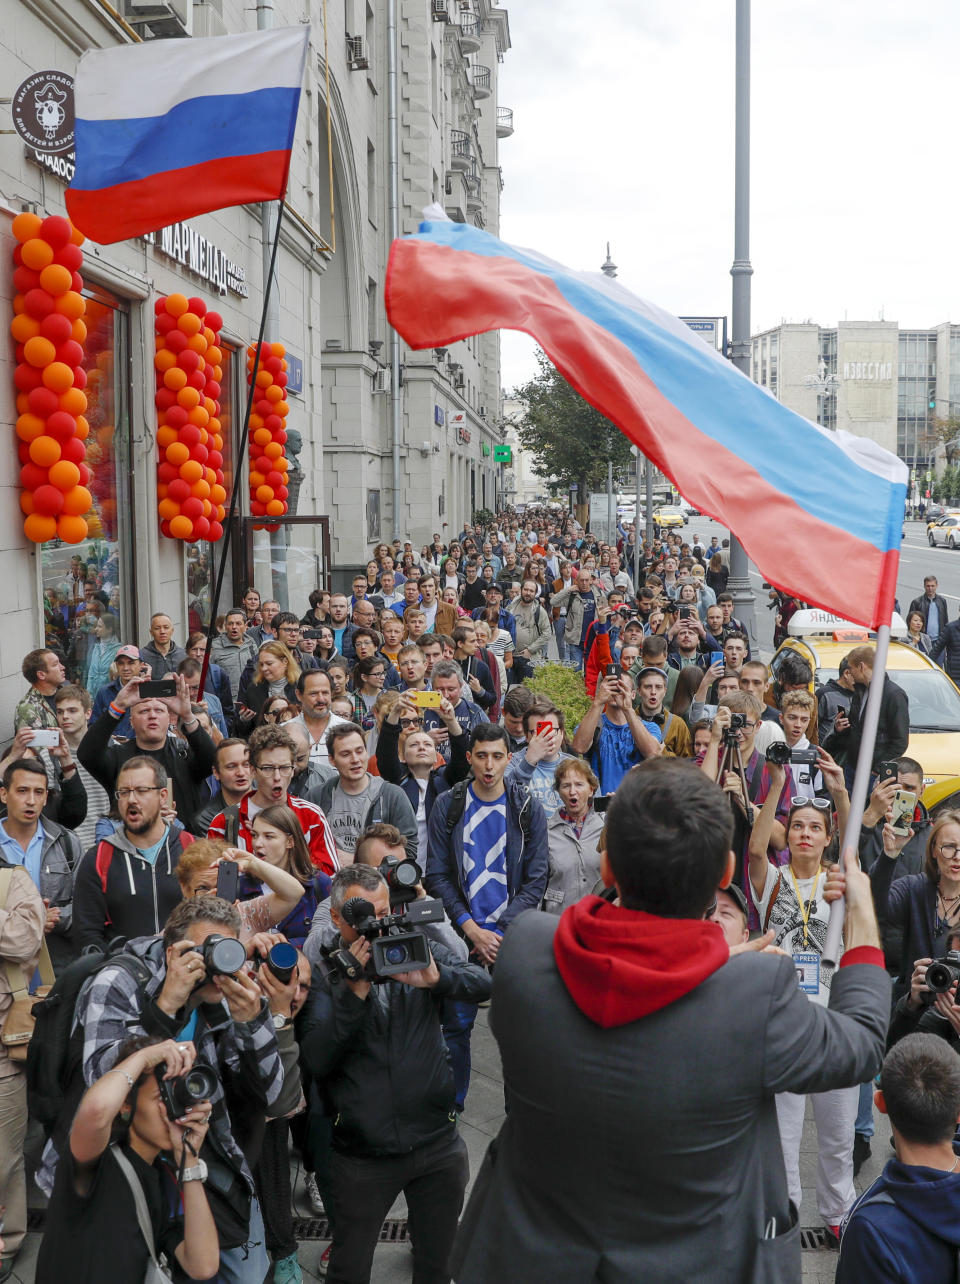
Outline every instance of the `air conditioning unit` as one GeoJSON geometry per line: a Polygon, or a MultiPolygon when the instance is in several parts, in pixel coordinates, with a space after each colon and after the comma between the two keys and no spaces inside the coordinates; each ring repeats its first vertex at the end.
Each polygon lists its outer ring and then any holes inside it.
{"type": "Polygon", "coordinates": [[[193,9],[193,36],[197,38],[203,38],[227,35],[227,27],[218,9],[206,0],[194,0],[193,9]]]}
{"type": "Polygon", "coordinates": [[[454,378],[454,389],[463,389],[465,385],[465,378],[462,373],[458,373],[454,378]]]}
{"type": "Polygon", "coordinates": [[[439,22],[448,22],[448,13],[447,0],[431,0],[431,9],[433,20],[439,22]]]}
{"type": "Polygon", "coordinates": [[[123,0],[123,15],[144,39],[191,36],[193,29],[193,0],[123,0]]]}
{"type": "Polygon", "coordinates": [[[369,68],[369,61],[363,36],[347,36],[346,40],[347,48],[347,60],[350,70],[365,70],[369,68]]]}
{"type": "Polygon", "coordinates": [[[389,390],[389,370],[386,368],[378,368],[374,373],[372,381],[373,385],[372,390],[374,394],[386,394],[389,390]]]}

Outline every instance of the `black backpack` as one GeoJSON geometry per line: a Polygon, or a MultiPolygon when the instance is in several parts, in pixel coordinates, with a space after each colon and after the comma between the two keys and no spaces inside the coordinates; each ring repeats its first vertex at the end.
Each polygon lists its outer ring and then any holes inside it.
{"type": "Polygon", "coordinates": [[[133,954],[125,952],[126,941],[119,937],[105,953],[92,948],[67,966],[58,976],[49,994],[32,1007],[35,1024],[28,1050],[25,1071],[29,1115],[41,1123],[48,1138],[63,1119],[69,1124],[85,1088],[82,1072],[83,1030],[72,1031],[74,1016],[81,990],[87,981],[106,966],[120,966],[130,974],[142,990],[153,975],[145,963],[133,954]]]}
{"type": "MultiPolygon", "coordinates": [[[[454,783],[448,792],[451,798],[451,803],[446,818],[446,832],[449,839],[464,813],[466,796],[472,777],[454,783]]],[[[525,843],[530,841],[531,831],[531,798],[528,793],[517,820],[525,843]]]]}

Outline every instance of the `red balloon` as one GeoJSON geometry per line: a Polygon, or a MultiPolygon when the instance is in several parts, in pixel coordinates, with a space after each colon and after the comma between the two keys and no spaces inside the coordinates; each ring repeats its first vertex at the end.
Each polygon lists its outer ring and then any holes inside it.
{"type": "Polygon", "coordinates": [[[40,287],[40,273],[23,265],[17,267],[13,275],[14,286],[17,292],[25,294],[31,290],[40,287]]]}
{"type": "MultiPolygon", "coordinates": [[[[52,312],[40,321],[40,334],[59,347],[73,341],[71,338],[72,326],[70,319],[60,313],[52,312]]],[[[83,351],[79,344],[74,343],[74,347],[79,351],[79,357],[74,355],[71,360],[58,354],[57,360],[62,360],[65,364],[72,365],[78,364],[83,358],[83,351]]],[[[37,295],[44,292],[35,290],[31,295],[37,295]]]]}
{"type": "Polygon", "coordinates": [[[20,484],[23,489],[33,491],[42,486],[47,484],[48,478],[48,470],[37,465],[30,461],[22,466],[20,472],[20,484]]]}
{"type": "Polygon", "coordinates": [[[78,464],[84,461],[86,451],[85,442],[76,437],[72,437],[61,444],[61,457],[66,460],[78,464]]]}
{"type": "Polygon", "coordinates": [[[72,271],[71,289],[76,293],[82,293],[84,286],[82,278],[77,271],[72,271]]]}
{"type": "Polygon", "coordinates": [[[90,483],[91,475],[89,467],[83,462],[79,462],[77,466],[80,474],[79,481],[80,486],[88,487],[90,483]]]}
{"type": "MultiPolygon", "coordinates": [[[[54,311],[54,301],[49,292],[41,288],[32,288],[24,294],[24,312],[40,322],[54,311]]],[[[71,325],[68,321],[68,336],[71,325]]]]}
{"type": "Polygon", "coordinates": [[[83,253],[79,246],[70,243],[57,250],[54,256],[54,263],[64,266],[72,273],[78,271],[82,265],[83,253]]]}
{"type": "MultiPolygon", "coordinates": [[[[56,360],[79,369],[84,356],[82,346],[74,340],[69,339],[57,348],[56,360]]],[[[76,386],[85,386],[86,377],[84,372],[84,385],[77,384],[76,386]]]]}
{"type": "Polygon", "coordinates": [[[176,319],[168,316],[170,314],[165,314],[172,323],[172,327],[167,327],[165,334],[165,344],[168,349],[175,353],[183,352],[187,347],[189,337],[176,327],[176,319]]]}
{"type": "Polygon", "coordinates": [[[201,437],[200,428],[190,422],[180,428],[179,433],[179,441],[191,449],[191,453],[193,453],[193,448],[200,444],[201,437]]]}
{"type": "Polygon", "coordinates": [[[207,307],[204,301],[198,297],[194,296],[187,299],[189,311],[201,317],[205,317],[207,311],[207,307]]]}
{"type": "Polygon", "coordinates": [[[205,384],[203,391],[205,396],[216,402],[219,398],[221,393],[221,385],[214,380],[208,380],[205,384]]]}
{"type": "Polygon", "coordinates": [[[253,461],[251,466],[253,471],[265,475],[272,469],[272,464],[270,460],[264,456],[260,456],[253,461]]]}
{"type": "Polygon", "coordinates": [[[162,520],[160,526],[161,534],[167,538],[171,538],[170,524],[168,520],[162,520]]]}
{"type": "Polygon", "coordinates": [[[275,376],[274,382],[281,387],[286,387],[288,381],[288,377],[286,373],[282,373],[275,376]]]}
{"type": "Polygon", "coordinates": [[[177,359],[177,364],[181,369],[190,373],[198,370],[201,360],[200,354],[194,350],[189,348],[185,348],[179,352],[177,359]]]}
{"type": "Polygon", "coordinates": [[[202,515],[196,519],[195,526],[195,532],[198,539],[208,539],[211,526],[209,519],[202,515]]]}
{"type": "Polygon", "coordinates": [[[166,412],[165,420],[168,425],[176,429],[180,429],[188,423],[188,413],[186,409],[178,404],[174,404],[166,412]]]}
{"type": "Polygon", "coordinates": [[[209,451],[207,447],[198,443],[191,450],[191,458],[205,465],[208,459],[209,451]]]}
{"type": "Polygon", "coordinates": [[[21,465],[27,464],[30,460],[29,453],[29,444],[19,440],[17,445],[18,455],[18,459],[21,465]]]}
{"type": "Polygon", "coordinates": [[[76,421],[74,417],[66,412],[59,410],[49,416],[46,423],[46,433],[63,443],[75,437],[76,430],[76,421]]]}
{"type": "Polygon", "coordinates": [[[265,484],[271,487],[275,493],[277,489],[284,484],[284,475],[276,471],[271,471],[266,474],[265,484]]]}
{"type": "Polygon", "coordinates": [[[282,445],[285,445],[287,440],[287,435],[285,431],[280,432],[275,434],[273,439],[282,445]]]}
{"type": "Polygon", "coordinates": [[[168,411],[172,408],[177,405],[177,400],[176,395],[171,389],[164,387],[157,390],[155,397],[155,403],[158,410],[162,412],[168,411]]]}
{"type": "Polygon", "coordinates": [[[176,319],[166,312],[163,300],[159,300],[158,305],[159,311],[155,323],[155,330],[159,333],[165,336],[176,329],[176,319]]]}
{"type": "Polygon", "coordinates": [[[179,504],[182,504],[191,497],[191,489],[189,484],[178,476],[173,480],[169,482],[167,496],[179,504]]]}
{"type": "Polygon", "coordinates": [[[56,250],[68,245],[71,241],[72,230],[69,221],[61,216],[53,215],[45,218],[40,225],[39,236],[56,250]]]}
{"type": "Polygon", "coordinates": [[[262,366],[264,369],[272,374],[277,375],[282,372],[282,361],[280,357],[270,356],[263,361],[262,366]]]}
{"type": "Polygon", "coordinates": [[[191,521],[195,521],[203,515],[203,508],[202,501],[198,498],[192,496],[181,502],[181,511],[184,516],[188,517],[191,521]]]}
{"type": "Polygon", "coordinates": [[[273,413],[273,403],[264,399],[256,402],[254,406],[254,412],[259,415],[264,419],[273,413]]]}
{"type": "Polygon", "coordinates": [[[210,311],[205,314],[205,324],[211,329],[216,332],[222,328],[223,322],[221,315],[218,312],[210,311]]]}
{"type": "Polygon", "coordinates": [[[254,516],[264,516],[266,512],[266,506],[262,503],[254,499],[251,503],[251,514],[254,516]]]}
{"type": "Polygon", "coordinates": [[[285,485],[281,485],[275,489],[275,497],[282,501],[286,501],[289,493],[288,489],[285,485]]]}
{"type": "Polygon", "coordinates": [[[22,265],[22,248],[20,244],[18,244],[14,248],[12,254],[15,265],[18,267],[22,265]]]}
{"type": "Polygon", "coordinates": [[[187,386],[192,387],[200,391],[202,391],[206,381],[205,373],[197,369],[188,375],[187,386]]]}
{"type": "Polygon", "coordinates": [[[59,409],[59,398],[55,392],[41,385],[28,393],[28,407],[31,413],[43,418],[53,414],[59,409]]]}
{"type": "Polygon", "coordinates": [[[155,314],[159,317],[165,314],[165,295],[155,300],[155,314]]]}
{"type": "Polygon", "coordinates": [[[45,484],[38,487],[33,493],[34,511],[47,516],[57,516],[62,511],[64,504],[64,493],[53,485],[45,484]]]}
{"type": "Polygon", "coordinates": [[[74,367],[74,386],[82,390],[87,386],[87,375],[85,370],[79,364],[74,367]]]}
{"type": "Polygon", "coordinates": [[[222,538],[223,532],[223,527],[219,522],[211,521],[208,537],[211,542],[217,542],[222,538]]]}
{"type": "Polygon", "coordinates": [[[279,416],[271,413],[264,419],[264,427],[274,434],[283,430],[283,419],[279,416]]]}
{"type": "Polygon", "coordinates": [[[221,452],[212,450],[208,450],[207,465],[218,472],[222,468],[223,460],[221,452]]]}
{"type": "Polygon", "coordinates": [[[159,465],[157,470],[158,482],[164,484],[173,485],[175,480],[179,478],[179,474],[178,469],[169,463],[165,461],[159,465]]]}

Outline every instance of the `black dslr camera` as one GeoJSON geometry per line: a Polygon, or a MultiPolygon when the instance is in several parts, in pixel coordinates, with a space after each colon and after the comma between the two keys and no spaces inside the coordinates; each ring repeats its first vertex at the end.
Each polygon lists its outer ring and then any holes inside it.
{"type": "Polygon", "coordinates": [[[417,887],[422,877],[422,869],[416,860],[409,858],[401,859],[395,856],[387,856],[378,868],[388,886],[391,906],[398,905],[407,905],[417,898],[417,887]]]}
{"type": "Polygon", "coordinates": [[[731,712],[730,721],[729,726],[723,729],[722,736],[722,741],[725,746],[730,747],[736,747],[739,743],[737,732],[745,729],[747,720],[746,715],[741,713],[731,712]]]}
{"type": "Polygon", "coordinates": [[[207,971],[202,985],[217,975],[232,975],[240,971],[246,961],[246,949],[239,939],[214,933],[207,936],[202,944],[193,948],[202,956],[207,971]]]}
{"type": "Polygon", "coordinates": [[[927,968],[925,978],[926,989],[930,992],[930,998],[926,1000],[931,1003],[935,994],[948,992],[951,986],[960,981],[960,951],[948,951],[943,957],[932,961],[927,968]]]}
{"type": "Polygon", "coordinates": [[[423,970],[430,966],[431,956],[427,936],[421,931],[408,929],[423,923],[444,921],[443,903],[438,899],[424,898],[411,902],[403,913],[377,919],[373,904],[362,897],[353,897],[344,904],[341,912],[346,923],[371,943],[371,957],[367,970],[361,966],[352,952],[345,947],[330,951],[328,957],[336,971],[347,980],[381,982],[399,973],[423,970]]]}
{"type": "Polygon", "coordinates": [[[197,1061],[185,1074],[169,1079],[163,1077],[166,1072],[166,1063],[159,1064],[154,1071],[159,1087],[161,1097],[169,1119],[174,1120],[181,1118],[201,1102],[211,1100],[219,1085],[219,1078],[216,1072],[209,1064],[197,1061]]]}
{"type": "Polygon", "coordinates": [[[816,765],[818,757],[817,750],[813,748],[800,749],[796,748],[792,749],[783,741],[773,741],[767,749],[765,756],[767,762],[782,766],[792,763],[797,764],[816,765]]]}

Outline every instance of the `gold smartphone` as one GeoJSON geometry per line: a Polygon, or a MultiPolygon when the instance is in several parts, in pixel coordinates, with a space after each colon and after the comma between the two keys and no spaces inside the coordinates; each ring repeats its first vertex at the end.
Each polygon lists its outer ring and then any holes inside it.
{"type": "Polygon", "coordinates": [[[408,693],[412,698],[414,705],[419,708],[439,708],[441,704],[442,698],[441,693],[437,691],[427,691],[415,690],[408,693]]]}

